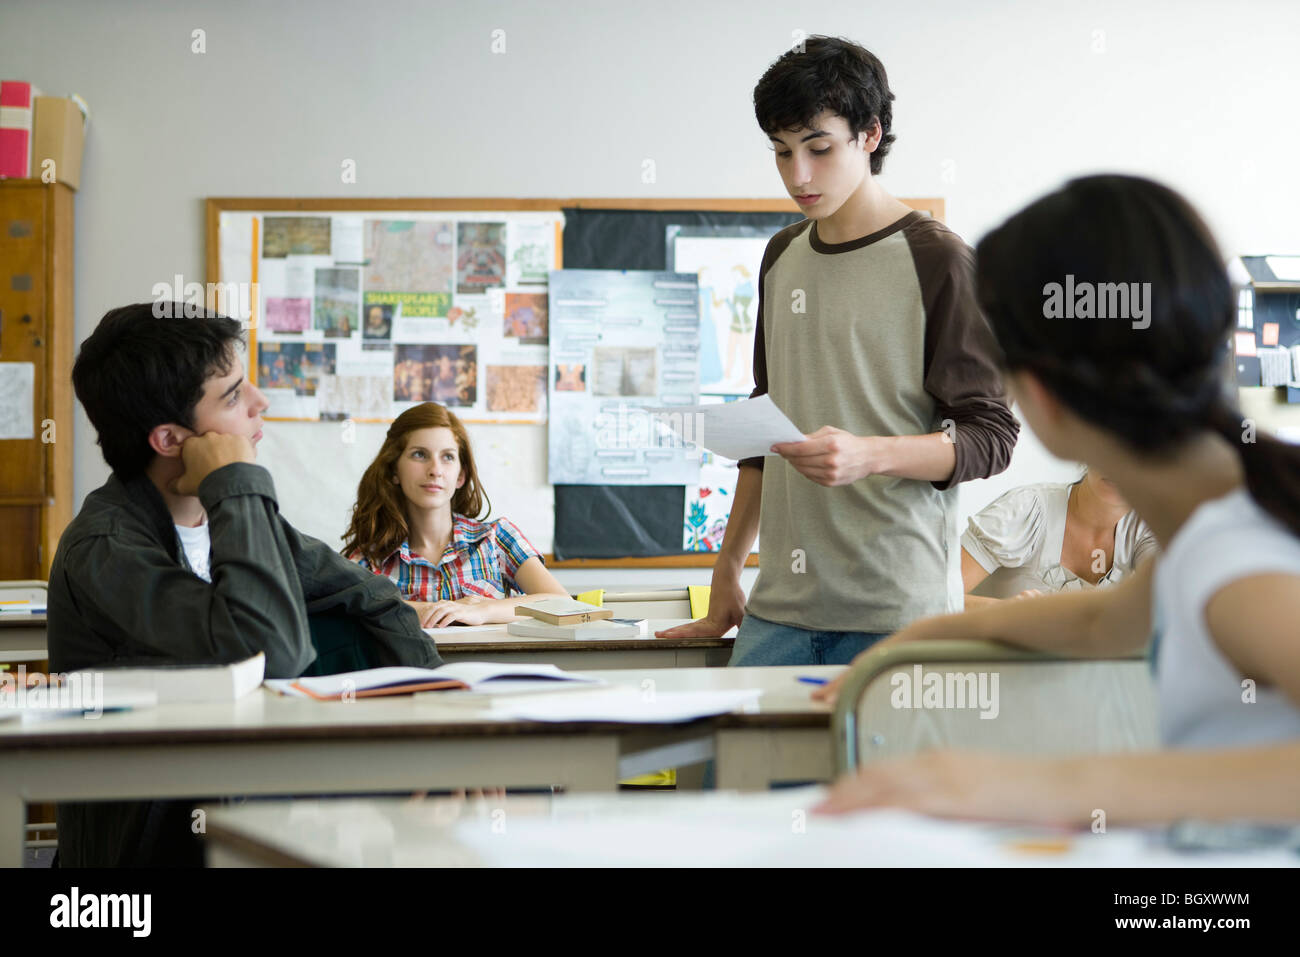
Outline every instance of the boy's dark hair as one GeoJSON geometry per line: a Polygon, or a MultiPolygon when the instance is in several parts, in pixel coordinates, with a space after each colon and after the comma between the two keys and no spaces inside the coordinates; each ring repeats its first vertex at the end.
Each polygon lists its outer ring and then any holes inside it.
{"type": "Polygon", "coordinates": [[[878,176],[895,137],[891,131],[893,94],[889,88],[885,69],[880,60],[863,47],[849,40],[818,35],[805,39],[802,51],[794,48],[776,60],[758,81],[753,94],[756,119],[763,132],[771,137],[780,131],[811,127],[814,117],[827,110],[845,118],[852,136],[871,129],[878,121],[882,132],[880,143],[869,159],[871,173],[878,176]]]}
{"type": "Polygon", "coordinates": [[[236,358],[233,346],[243,340],[239,322],[203,309],[194,319],[195,306],[182,303],[145,303],[119,307],[106,313],[90,337],[83,342],[72,371],[74,389],[96,431],[105,460],[118,476],[129,479],[143,472],[155,455],[147,436],[157,426],[171,421],[192,429],[194,411],[209,376],[228,373],[236,358]]]}

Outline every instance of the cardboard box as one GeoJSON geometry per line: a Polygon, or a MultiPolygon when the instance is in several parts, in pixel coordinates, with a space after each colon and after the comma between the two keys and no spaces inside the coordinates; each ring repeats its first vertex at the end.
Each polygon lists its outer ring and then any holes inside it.
{"type": "Polygon", "coordinates": [[[77,102],[69,98],[39,96],[35,99],[31,178],[45,179],[45,159],[54,160],[53,172],[55,181],[64,183],[75,190],[79,187],[85,130],[85,117],[77,102]]]}

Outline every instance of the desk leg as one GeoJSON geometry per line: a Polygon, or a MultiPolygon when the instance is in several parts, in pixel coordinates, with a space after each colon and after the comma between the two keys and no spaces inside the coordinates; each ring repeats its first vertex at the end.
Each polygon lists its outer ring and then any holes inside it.
{"type": "Polygon", "coordinates": [[[716,785],[717,789],[761,790],[769,788],[773,782],[827,782],[833,778],[832,741],[826,730],[818,728],[795,728],[759,730],[727,729],[717,731],[715,739],[716,785]]]}
{"type": "Polygon", "coordinates": [[[9,867],[22,867],[24,863],[24,843],[26,832],[26,803],[20,794],[11,792],[0,792],[0,866],[9,867]]]}
{"type": "Polygon", "coordinates": [[[718,790],[732,790],[751,791],[767,789],[771,784],[770,743],[766,732],[727,730],[719,730],[715,736],[715,785],[718,790]]]}
{"type": "Polygon", "coordinates": [[[607,792],[616,790],[619,770],[620,746],[619,738],[615,736],[594,738],[578,736],[570,740],[562,751],[556,751],[559,761],[557,782],[570,793],[583,792],[607,792]]]}

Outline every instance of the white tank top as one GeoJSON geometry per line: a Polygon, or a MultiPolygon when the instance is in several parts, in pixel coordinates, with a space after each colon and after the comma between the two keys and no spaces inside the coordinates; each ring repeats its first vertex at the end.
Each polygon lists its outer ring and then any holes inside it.
{"type": "MultiPolygon", "coordinates": [[[[1300,739],[1300,712],[1277,687],[1266,686],[1258,676],[1241,675],[1210,637],[1204,615],[1209,600],[1217,591],[1235,580],[1259,574],[1300,574],[1300,538],[1263,510],[1243,486],[1219,499],[1203,503],[1173,537],[1155,569],[1154,594],[1155,634],[1154,662],[1162,738],[1167,746],[1178,748],[1233,747],[1300,739]],[[1253,703],[1242,681],[1254,679],[1253,703]]],[[[1292,634],[1300,642],[1300,623],[1292,634]]]]}

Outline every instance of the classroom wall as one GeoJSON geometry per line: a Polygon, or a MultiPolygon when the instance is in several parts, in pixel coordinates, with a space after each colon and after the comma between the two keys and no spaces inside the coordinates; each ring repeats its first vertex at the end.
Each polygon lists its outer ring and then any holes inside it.
{"type": "MultiPolygon", "coordinates": [[[[1185,192],[1209,218],[1228,254],[1298,252],[1300,127],[1291,115],[1300,81],[1300,7],[1289,3],[971,2],[694,2],[457,2],[244,0],[210,4],[180,0],[7,0],[0,8],[0,74],[33,80],[48,93],[81,93],[93,111],[76,214],[76,324],[80,340],[109,306],[149,299],[154,283],[204,279],[203,204],[206,196],[780,196],[782,189],[749,105],[753,83],[798,31],[849,35],[882,57],[896,93],[894,147],[882,183],[896,195],[945,197],[950,225],[972,243],[1007,214],[1068,177],[1106,169],[1152,175],[1185,192]],[[356,160],[356,185],[341,183],[340,163],[356,160]],[[491,53],[492,32],[505,30],[506,53],[491,53]],[[192,53],[192,31],[205,30],[206,53],[192,53]],[[642,183],[643,160],[655,161],[657,182],[642,183]]],[[[382,426],[361,427],[351,446],[329,425],[275,424],[259,451],[276,478],[284,514],[305,530],[333,542],[341,531],[356,478],[378,444],[382,426]]],[[[472,433],[493,468],[544,479],[545,435],[537,426],[479,426],[472,433]]],[[[968,514],[1009,486],[1073,476],[1025,433],[1008,473],[963,487],[962,510],[968,514]]],[[[535,496],[538,487],[491,480],[495,511],[519,520],[543,550],[550,548],[554,516],[511,509],[535,496]]],[[[77,409],[75,486],[78,502],[107,475],[85,415],[77,409]]],[[[634,582],[708,580],[701,573],[630,572],[634,582]]]]}

